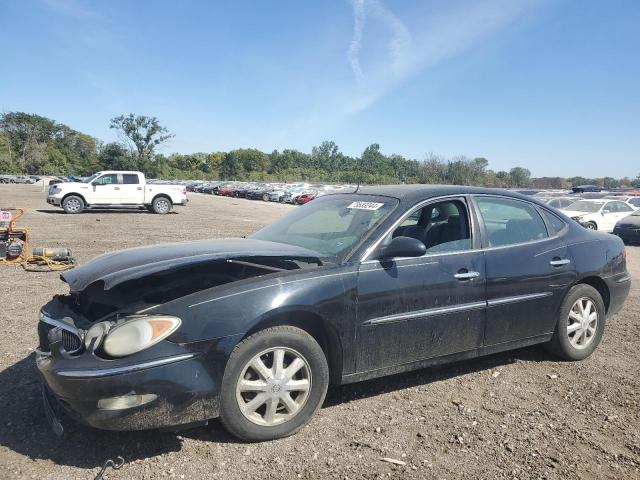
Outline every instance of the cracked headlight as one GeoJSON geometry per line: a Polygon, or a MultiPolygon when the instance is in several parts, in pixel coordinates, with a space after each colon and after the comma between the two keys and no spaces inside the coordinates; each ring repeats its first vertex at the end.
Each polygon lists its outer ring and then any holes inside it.
{"type": "Polygon", "coordinates": [[[166,338],[171,334],[180,326],[181,322],[180,318],[171,316],[156,315],[148,316],[129,317],[109,330],[104,341],[103,348],[104,352],[113,357],[124,357],[139,352],[156,344],[166,338]]]}

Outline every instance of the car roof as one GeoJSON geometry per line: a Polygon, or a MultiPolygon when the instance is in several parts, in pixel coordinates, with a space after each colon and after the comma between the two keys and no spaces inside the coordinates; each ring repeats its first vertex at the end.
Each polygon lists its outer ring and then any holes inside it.
{"type": "MultiPolygon", "coordinates": [[[[520,194],[516,192],[498,188],[473,187],[469,186],[453,185],[437,185],[412,184],[408,185],[394,185],[362,186],[358,189],[357,194],[386,196],[396,198],[403,202],[416,202],[425,199],[442,196],[453,195],[482,194],[488,194],[504,196],[536,202],[541,204],[540,200],[534,197],[520,194]]],[[[355,193],[357,192],[337,192],[334,194],[342,194],[355,193]]]]}

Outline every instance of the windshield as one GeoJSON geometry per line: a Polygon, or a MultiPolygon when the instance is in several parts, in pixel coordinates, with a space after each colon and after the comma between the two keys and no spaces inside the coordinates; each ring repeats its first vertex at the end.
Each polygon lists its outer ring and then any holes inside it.
{"type": "Polygon", "coordinates": [[[574,203],[565,208],[568,210],[575,211],[579,211],[593,213],[597,213],[601,209],[605,202],[597,202],[585,201],[581,200],[574,203]]]}
{"type": "Polygon", "coordinates": [[[378,196],[346,194],[348,195],[329,195],[297,208],[292,212],[255,233],[252,238],[288,244],[303,247],[317,252],[325,256],[334,257],[341,261],[346,254],[384,219],[399,204],[396,199],[378,196]]]}

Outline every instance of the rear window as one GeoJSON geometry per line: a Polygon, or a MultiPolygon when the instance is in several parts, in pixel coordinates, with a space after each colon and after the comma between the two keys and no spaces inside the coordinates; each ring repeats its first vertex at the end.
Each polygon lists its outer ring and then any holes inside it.
{"type": "Polygon", "coordinates": [[[123,179],[123,184],[139,184],[139,176],[136,174],[124,174],[122,175],[123,179]]]}
{"type": "Polygon", "coordinates": [[[549,236],[544,222],[534,205],[523,201],[494,197],[477,197],[476,199],[484,225],[490,247],[510,245],[543,239],[549,236]]]}

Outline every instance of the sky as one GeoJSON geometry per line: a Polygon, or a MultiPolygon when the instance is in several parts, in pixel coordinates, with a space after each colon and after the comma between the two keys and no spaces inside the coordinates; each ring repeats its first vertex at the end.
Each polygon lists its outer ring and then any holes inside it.
{"type": "Polygon", "coordinates": [[[324,140],[334,140],[346,155],[359,155],[371,142],[380,144],[382,152],[420,159],[428,155],[485,157],[494,171],[523,165],[536,176],[634,177],[640,173],[640,3],[636,0],[391,0],[255,1],[0,0],[0,111],[22,111],[46,116],[107,142],[118,138],[109,127],[109,118],[130,112],[157,117],[175,136],[163,150],[164,154],[220,151],[255,147],[267,152],[289,148],[307,151],[324,140]]]}

